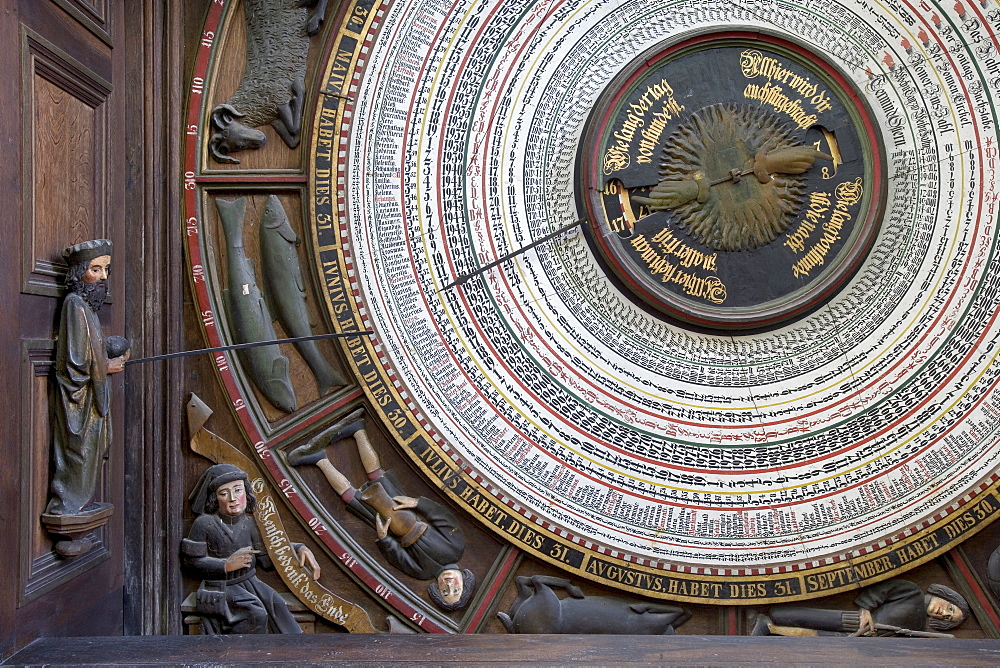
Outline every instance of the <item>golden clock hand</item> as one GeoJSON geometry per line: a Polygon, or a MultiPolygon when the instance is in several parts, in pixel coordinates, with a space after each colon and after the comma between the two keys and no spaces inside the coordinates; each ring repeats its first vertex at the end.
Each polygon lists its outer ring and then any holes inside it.
{"type": "Polygon", "coordinates": [[[801,174],[809,170],[817,159],[833,160],[833,156],[805,146],[796,146],[769,152],[759,151],[754,158],[753,165],[746,169],[733,168],[727,175],[708,182],[702,173],[697,173],[693,179],[666,179],[657,184],[650,192],[650,197],[633,196],[632,200],[647,207],[653,211],[674,208],[696,199],[701,204],[707,200],[708,188],[726,182],[740,183],[742,177],[753,173],[761,184],[769,183],[772,173],[795,175],[801,174]]]}
{"type": "Polygon", "coordinates": [[[703,173],[697,172],[693,179],[669,179],[661,181],[650,191],[650,197],[632,196],[631,200],[647,207],[652,211],[673,208],[696,199],[699,203],[703,203],[707,200],[708,188],[721,181],[708,182],[703,173]]]}
{"type": "Polygon", "coordinates": [[[770,174],[775,173],[794,175],[802,174],[810,169],[818,158],[833,161],[833,156],[822,152],[812,147],[802,146],[796,146],[769,152],[758,152],[754,159],[754,164],[750,172],[754,173],[760,183],[768,183],[771,179],[770,174]]]}

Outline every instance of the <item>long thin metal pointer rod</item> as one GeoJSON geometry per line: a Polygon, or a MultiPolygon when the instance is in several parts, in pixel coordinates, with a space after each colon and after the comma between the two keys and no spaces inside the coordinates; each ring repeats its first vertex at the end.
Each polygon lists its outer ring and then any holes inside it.
{"type": "Polygon", "coordinates": [[[292,343],[348,336],[373,334],[373,330],[361,330],[349,332],[334,333],[278,339],[265,341],[229,345],[171,353],[155,356],[126,360],[125,365],[150,362],[195,355],[200,354],[220,352],[286,343],[292,343]]]}
{"type": "Polygon", "coordinates": [[[474,271],[462,276],[437,291],[441,292],[451,287],[458,285],[462,285],[471,279],[498,265],[543,243],[587,221],[583,218],[571,223],[565,225],[517,250],[507,254],[500,258],[474,271]]]}

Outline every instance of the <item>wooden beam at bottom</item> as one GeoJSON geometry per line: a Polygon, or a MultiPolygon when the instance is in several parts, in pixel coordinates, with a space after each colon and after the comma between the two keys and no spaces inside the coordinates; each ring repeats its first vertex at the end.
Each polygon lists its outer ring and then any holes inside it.
{"type": "Polygon", "coordinates": [[[982,666],[1000,664],[1000,643],[988,640],[885,638],[772,638],[716,636],[476,635],[367,635],[327,634],[317,635],[85,637],[40,639],[9,658],[3,665],[190,665],[223,665],[326,664],[380,666],[429,664],[443,666],[464,664],[518,666],[582,664],[599,665],[832,665],[982,666]]]}

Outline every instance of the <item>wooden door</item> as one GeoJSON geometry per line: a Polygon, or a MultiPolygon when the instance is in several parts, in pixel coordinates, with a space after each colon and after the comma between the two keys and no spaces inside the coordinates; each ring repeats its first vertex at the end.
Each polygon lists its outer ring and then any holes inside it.
{"type": "Polygon", "coordinates": [[[125,469],[142,472],[143,449],[127,455],[128,445],[156,424],[126,427],[142,409],[144,390],[134,388],[150,380],[145,374],[131,372],[112,376],[112,445],[97,486],[96,499],[113,503],[115,510],[109,522],[94,532],[92,549],[80,556],[65,559],[53,550],[54,540],[39,520],[48,499],[51,444],[50,407],[53,400],[52,371],[65,268],[60,251],[70,244],[103,237],[115,243],[108,302],[99,313],[104,333],[128,335],[139,355],[152,336],[137,314],[149,303],[139,289],[143,279],[164,262],[141,260],[163,228],[162,205],[152,206],[146,176],[157,171],[147,139],[153,135],[145,115],[160,87],[152,89],[147,99],[142,90],[147,71],[165,67],[148,56],[159,42],[146,39],[161,19],[149,8],[159,3],[118,0],[1,0],[0,33],[5,55],[0,64],[4,84],[0,89],[0,155],[6,168],[0,214],[5,237],[0,256],[10,272],[0,295],[0,367],[10,389],[0,395],[0,413],[6,436],[0,454],[0,521],[4,527],[3,550],[6,558],[0,561],[0,658],[37,637],[120,634],[126,630],[125,582],[135,560],[126,558],[125,526],[141,518],[145,505],[125,502],[125,469]]]}

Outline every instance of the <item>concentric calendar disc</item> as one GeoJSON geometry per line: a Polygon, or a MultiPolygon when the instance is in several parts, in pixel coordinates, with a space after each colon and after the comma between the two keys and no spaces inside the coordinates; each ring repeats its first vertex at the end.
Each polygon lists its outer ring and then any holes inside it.
{"type": "Polygon", "coordinates": [[[1000,425],[996,167],[1000,13],[994,3],[865,3],[842,0],[760,3],[701,0],[547,0],[543,2],[399,0],[355,3],[331,36],[311,117],[307,221],[312,269],[333,326],[375,333],[346,339],[344,350],[392,439],[432,483],[504,540],[575,575],[648,596],[691,601],[746,603],[811,598],[884,579],[938,555],[989,523],[999,508],[1000,425]]]}

